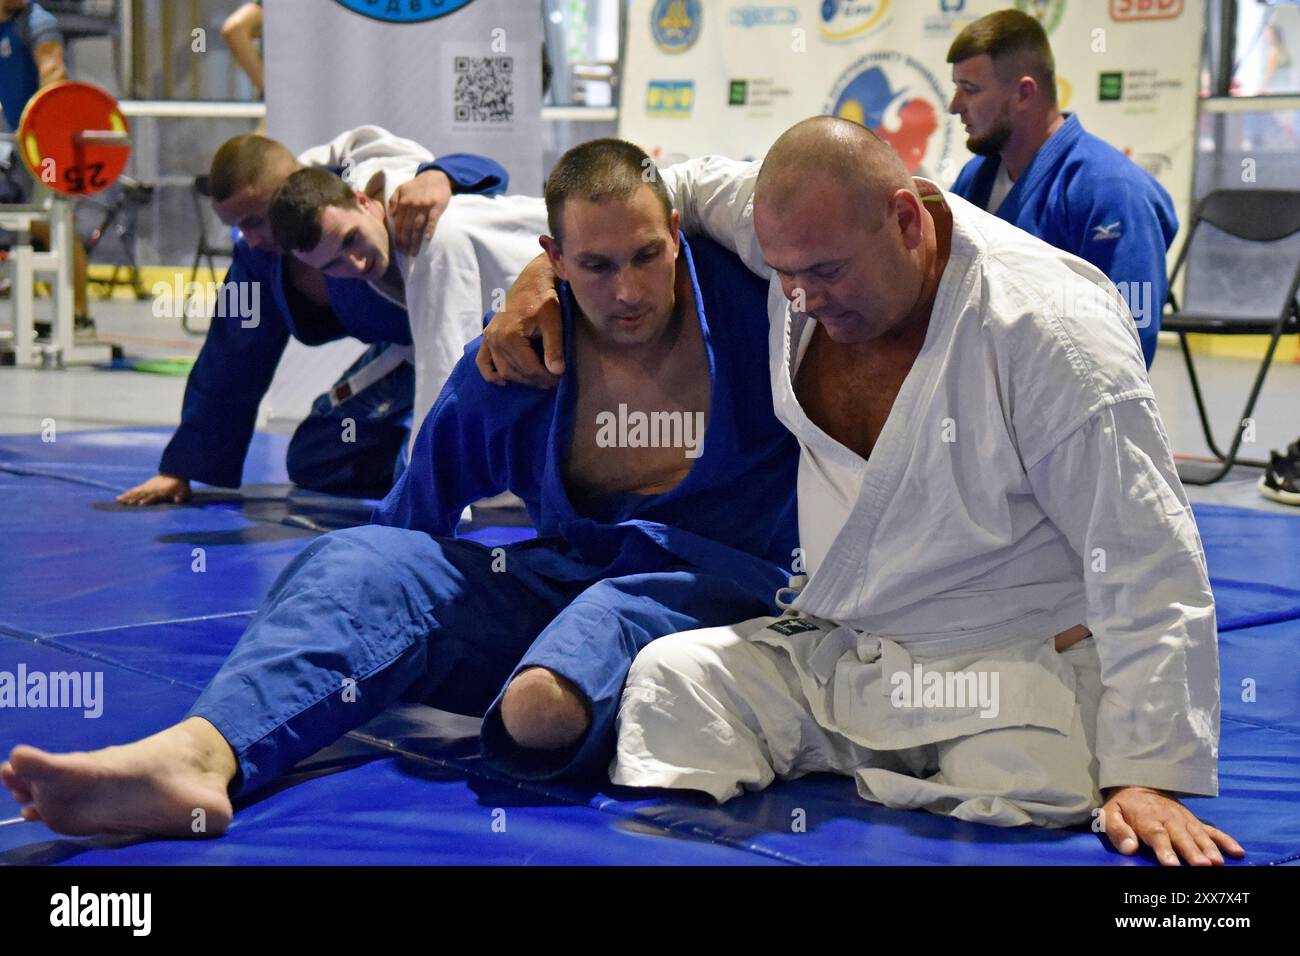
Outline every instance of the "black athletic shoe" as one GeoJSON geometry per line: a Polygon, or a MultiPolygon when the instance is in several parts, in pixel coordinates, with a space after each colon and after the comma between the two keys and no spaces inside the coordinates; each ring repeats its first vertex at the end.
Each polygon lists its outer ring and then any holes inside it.
{"type": "Polygon", "coordinates": [[[1270,463],[1256,485],[1264,497],[1287,505],[1300,506],[1300,439],[1289,446],[1287,456],[1272,452],[1270,463]]]}
{"type": "MultiPolygon", "coordinates": [[[[81,339],[95,338],[96,330],[94,321],[91,317],[84,315],[77,315],[74,320],[74,339],[81,339]]],[[[52,333],[52,323],[42,320],[38,320],[33,323],[36,338],[42,340],[48,340],[52,333]]]]}

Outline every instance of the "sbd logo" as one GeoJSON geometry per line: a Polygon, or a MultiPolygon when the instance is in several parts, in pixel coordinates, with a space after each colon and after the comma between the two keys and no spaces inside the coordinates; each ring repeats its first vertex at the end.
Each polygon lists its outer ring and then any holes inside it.
{"type": "Polygon", "coordinates": [[[1184,9],[1184,0],[1110,0],[1110,15],[1112,20],[1120,21],[1137,20],[1170,19],[1180,16],[1184,9]]]}

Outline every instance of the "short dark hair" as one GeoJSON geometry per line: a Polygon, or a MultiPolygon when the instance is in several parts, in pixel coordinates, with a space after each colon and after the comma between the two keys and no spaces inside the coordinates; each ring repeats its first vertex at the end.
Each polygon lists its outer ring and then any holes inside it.
{"type": "Polygon", "coordinates": [[[557,242],[562,244],[560,225],[564,203],[572,197],[592,202],[629,199],[642,186],[650,187],[663,208],[665,219],[671,225],[672,201],[653,161],[642,149],[627,141],[615,138],[603,138],[586,142],[567,151],[559,160],[547,178],[544,192],[550,233],[557,242]]]}
{"type": "Polygon", "coordinates": [[[986,54],[993,60],[996,74],[1004,82],[1026,75],[1032,76],[1049,102],[1055,106],[1057,99],[1054,58],[1046,33],[1037,18],[1014,8],[992,13],[978,19],[966,26],[953,41],[947,53],[947,62],[954,64],[973,57],[986,54]]]}
{"type": "Polygon", "coordinates": [[[326,169],[308,166],[291,174],[273,195],[269,211],[269,219],[276,244],[285,251],[310,251],[319,243],[322,235],[320,216],[325,207],[357,208],[359,204],[352,189],[341,177],[326,169]]]}
{"type": "Polygon", "coordinates": [[[291,152],[276,140],[254,134],[241,134],[226,141],[215,153],[210,165],[207,184],[207,193],[215,202],[222,202],[246,186],[259,183],[274,169],[294,166],[297,161],[291,152]]]}

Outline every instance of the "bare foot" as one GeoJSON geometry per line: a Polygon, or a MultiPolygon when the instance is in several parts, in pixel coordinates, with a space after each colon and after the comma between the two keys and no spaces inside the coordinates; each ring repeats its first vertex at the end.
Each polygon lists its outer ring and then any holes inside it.
{"type": "Polygon", "coordinates": [[[213,725],[196,716],[140,741],[90,752],[52,754],[23,744],[14,748],[7,763],[0,767],[0,780],[22,806],[23,818],[43,822],[51,829],[70,836],[112,832],[187,837],[219,835],[229,826],[233,811],[227,788],[237,770],[236,756],[213,725]]]}

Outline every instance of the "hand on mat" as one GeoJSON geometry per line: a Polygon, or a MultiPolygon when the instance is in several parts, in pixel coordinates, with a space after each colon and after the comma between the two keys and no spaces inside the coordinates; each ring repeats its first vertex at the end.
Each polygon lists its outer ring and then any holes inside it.
{"type": "Polygon", "coordinates": [[[145,505],[166,502],[179,504],[189,500],[192,495],[191,485],[187,479],[161,474],[121,494],[116,499],[117,503],[135,505],[145,505]]]}
{"type": "Polygon", "coordinates": [[[547,257],[542,255],[532,261],[520,274],[508,292],[505,308],[496,313],[485,328],[476,363],[483,378],[494,384],[520,383],[540,388],[554,388],[564,371],[563,319],[556,286],[556,276],[547,257]],[[532,342],[541,336],[545,367],[538,357],[532,342]]]}
{"type": "Polygon", "coordinates": [[[1181,803],[1159,791],[1142,787],[1122,787],[1113,789],[1106,798],[1103,808],[1106,835],[1117,850],[1126,855],[1135,855],[1139,846],[1139,840],[1152,848],[1158,861],[1164,866],[1180,866],[1180,858],[1192,865],[1222,865],[1224,861],[1220,849],[1236,859],[1245,856],[1245,850],[1229,835],[1200,821],[1181,803]]]}
{"type": "Polygon", "coordinates": [[[427,170],[396,189],[389,201],[388,210],[392,220],[398,251],[407,256],[417,252],[424,240],[433,236],[438,220],[446,209],[452,194],[451,184],[448,176],[440,170],[427,170]]]}

